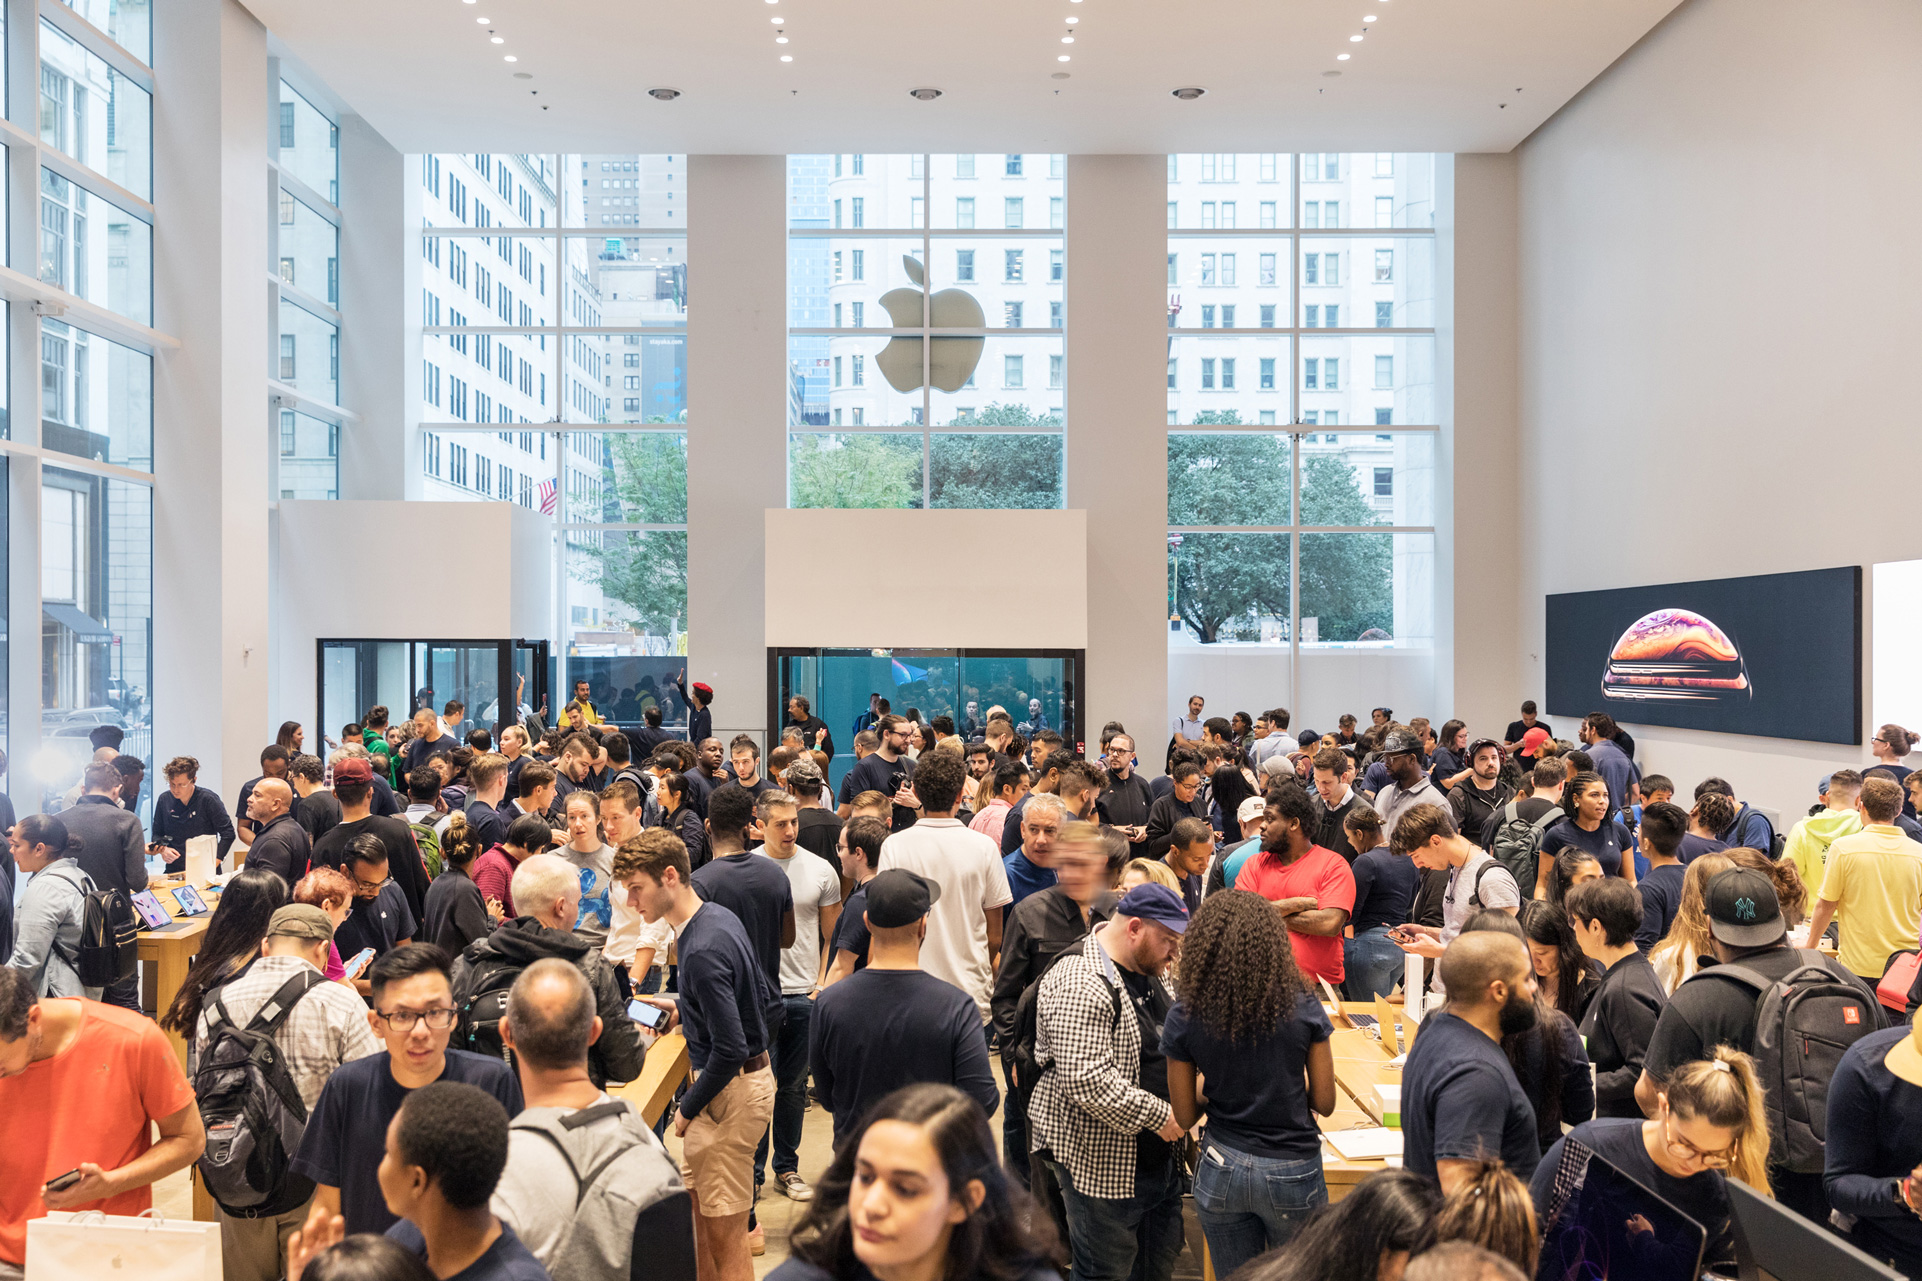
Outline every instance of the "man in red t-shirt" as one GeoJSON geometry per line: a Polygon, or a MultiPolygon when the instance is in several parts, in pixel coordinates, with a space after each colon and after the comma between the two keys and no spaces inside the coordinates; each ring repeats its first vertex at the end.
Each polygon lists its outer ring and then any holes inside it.
{"type": "Polygon", "coordinates": [[[99,1210],[110,1215],[136,1216],[152,1207],[150,1184],[194,1162],[204,1150],[205,1136],[193,1093],[170,1042],[152,1021],[135,1012],[80,999],[37,1000],[17,970],[0,967],[0,1117],[5,1117],[6,1142],[0,1145],[0,1264],[24,1268],[27,1221],[53,1210],[99,1210]],[[61,1191],[46,1190],[44,1185],[76,1170],[80,1179],[61,1191]],[[150,1139],[150,1122],[158,1127],[158,1142],[150,1139]]]}
{"type": "Polygon", "coordinates": [[[1234,888],[1260,894],[1274,903],[1284,916],[1298,965],[1306,977],[1320,977],[1337,986],[1344,978],[1343,933],[1354,907],[1356,886],[1351,868],[1339,854],[1311,842],[1317,819],[1307,793],[1295,783],[1285,783],[1268,792],[1260,852],[1242,866],[1234,888]]]}

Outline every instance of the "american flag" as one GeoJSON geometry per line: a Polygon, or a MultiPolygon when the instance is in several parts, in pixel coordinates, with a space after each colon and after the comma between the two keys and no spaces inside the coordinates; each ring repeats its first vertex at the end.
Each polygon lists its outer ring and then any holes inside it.
{"type": "Polygon", "coordinates": [[[557,505],[557,488],[556,483],[553,479],[542,480],[539,487],[540,509],[542,513],[551,516],[556,513],[557,505]]]}

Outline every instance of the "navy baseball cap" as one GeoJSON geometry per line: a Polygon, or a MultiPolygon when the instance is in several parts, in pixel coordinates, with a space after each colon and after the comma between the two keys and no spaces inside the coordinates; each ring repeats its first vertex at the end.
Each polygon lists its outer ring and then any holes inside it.
{"type": "Polygon", "coordinates": [[[1116,915],[1138,918],[1155,922],[1178,934],[1184,934],[1189,922],[1189,914],[1181,897],[1166,886],[1154,883],[1146,883],[1132,888],[1122,897],[1114,910],[1116,915]]]}

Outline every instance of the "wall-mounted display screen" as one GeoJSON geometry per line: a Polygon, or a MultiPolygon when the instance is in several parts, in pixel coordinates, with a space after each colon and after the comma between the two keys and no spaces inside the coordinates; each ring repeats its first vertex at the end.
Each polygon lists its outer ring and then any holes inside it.
{"type": "Polygon", "coordinates": [[[1553,595],[1547,598],[1547,712],[1579,717],[1604,710],[1618,721],[1820,742],[1861,742],[1861,568],[1851,566],[1834,569],[1553,595]]]}

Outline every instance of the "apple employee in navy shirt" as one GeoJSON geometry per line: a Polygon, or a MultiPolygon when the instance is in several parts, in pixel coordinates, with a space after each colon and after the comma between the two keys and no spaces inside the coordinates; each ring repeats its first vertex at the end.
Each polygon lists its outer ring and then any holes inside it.
{"type": "Polygon", "coordinates": [[[757,959],[741,920],[718,902],[705,902],[694,890],[685,844],[667,829],[651,828],[621,845],[611,871],[647,924],[666,920],[676,932],[679,973],[678,1004],[657,998],[639,998],[675,1014],[665,1028],[682,1027],[695,1076],[674,1116],[674,1129],[683,1140],[681,1170],[695,1203],[696,1243],[702,1276],[739,1277],[753,1274],[748,1242],[749,1213],[754,1203],[753,1165],[755,1150],[772,1120],[775,1086],[767,1045],[784,1015],[780,987],[757,959]]]}
{"type": "Polygon", "coordinates": [[[1844,1053],[1829,1084],[1824,1175],[1829,1201],[1835,1210],[1855,1220],[1849,1237],[1856,1246],[1913,1278],[1922,1275],[1922,1150],[1922,1028],[1900,1025],[1862,1037],[1844,1053]]]}
{"type": "Polygon", "coordinates": [[[1528,1030],[1536,1022],[1536,982],[1530,956],[1519,938],[1493,931],[1470,931],[1453,939],[1439,961],[1440,976],[1450,997],[1447,1006],[1422,1021],[1421,1032],[1407,1058],[1403,1074],[1401,1105],[1405,1169],[1437,1180],[1446,1195],[1469,1184],[1479,1161],[1499,1158],[1519,1179],[1530,1179],[1540,1160],[1535,1115],[1499,1043],[1504,1035],[1528,1030]]]}
{"type": "Polygon", "coordinates": [[[476,1086],[498,1101],[510,1117],[522,1110],[522,1093],[513,1069],[500,1059],[447,1048],[457,1017],[449,976],[451,962],[445,952],[429,943],[403,944],[376,960],[369,970],[373,1027],[386,1043],[386,1051],[343,1064],[330,1076],[312,1113],[291,1169],[315,1182],[314,1212],[344,1216],[346,1233],[383,1233],[398,1220],[383,1197],[379,1176],[389,1124],[415,1090],[443,1080],[476,1086]]]}

